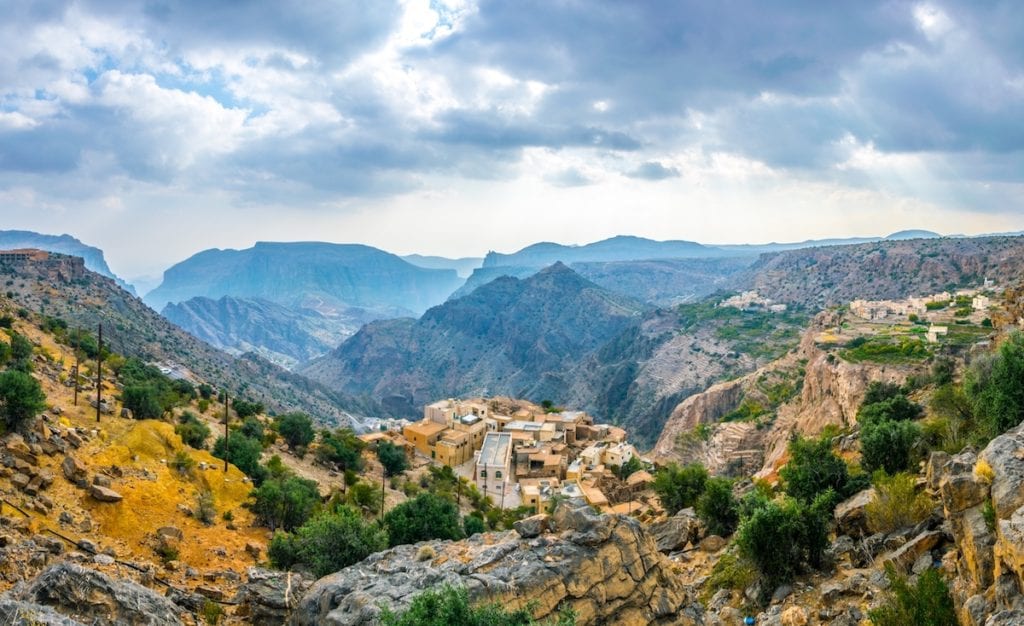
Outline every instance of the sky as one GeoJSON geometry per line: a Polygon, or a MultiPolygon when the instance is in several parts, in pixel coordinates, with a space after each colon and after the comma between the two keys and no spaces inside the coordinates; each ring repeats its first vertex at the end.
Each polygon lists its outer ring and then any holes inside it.
{"type": "Polygon", "coordinates": [[[1024,3],[1015,0],[963,2],[682,0],[664,2],[581,0],[230,1],[0,1],[0,227],[70,234],[104,249],[113,271],[127,277],[152,276],[203,248],[244,248],[258,241],[313,240],[368,243],[390,251],[462,257],[516,249],[540,240],[580,244],[619,234],[719,243],[790,241],[823,237],[881,235],[910,227],[970,234],[1024,229],[1024,3]]]}

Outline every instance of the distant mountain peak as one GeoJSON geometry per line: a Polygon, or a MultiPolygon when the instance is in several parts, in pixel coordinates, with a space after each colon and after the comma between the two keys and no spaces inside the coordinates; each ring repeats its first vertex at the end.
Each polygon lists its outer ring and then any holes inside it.
{"type": "Polygon", "coordinates": [[[936,238],[940,238],[943,236],[938,233],[932,231],[919,229],[913,229],[909,230],[904,230],[893,233],[885,237],[886,240],[927,239],[936,238]]]}

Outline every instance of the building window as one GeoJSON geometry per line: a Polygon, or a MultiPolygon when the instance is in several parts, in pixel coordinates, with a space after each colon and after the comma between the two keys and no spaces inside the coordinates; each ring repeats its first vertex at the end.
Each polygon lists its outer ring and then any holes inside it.
{"type": "Polygon", "coordinates": [[[502,472],[499,470],[495,472],[495,478],[497,479],[501,479],[502,477],[502,472]]]}
{"type": "Polygon", "coordinates": [[[480,474],[481,478],[487,479],[487,471],[486,469],[482,469],[480,474]]]}

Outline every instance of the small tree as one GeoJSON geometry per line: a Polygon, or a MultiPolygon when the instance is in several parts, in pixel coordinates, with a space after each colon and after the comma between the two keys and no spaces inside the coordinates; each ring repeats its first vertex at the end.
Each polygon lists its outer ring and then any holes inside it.
{"type": "Polygon", "coordinates": [[[283,529],[287,531],[293,531],[302,525],[312,516],[320,501],[316,482],[294,476],[289,476],[282,478],[275,478],[267,480],[252,492],[253,501],[251,508],[256,518],[257,523],[267,526],[272,530],[283,529]]]}
{"type": "Polygon", "coordinates": [[[189,412],[186,412],[181,415],[179,424],[175,427],[175,431],[182,439],[185,444],[197,449],[201,449],[205,447],[205,443],[211,433],[210,428],[193,414],[189,412]]]}
{"type": "Polygon", "coordinates": [[[807,505],[821,494],[831,489],[838,498],[845,498],[866,485],[867,481],[852,481],[846,463],[832,452],[830,439],[824,437],[816,440],[797,437],[790,441],[788,448],[791,460],[779,472],[784,482],[786,493],[807,505]]]}
{"type": "Polygon", "coordinates": [[[311,519],[292,535],[281,533],[275,535],[267,551],[275,567],[286,568],[299,564],[308,566],[317,577],[322,577],[365,559],[369,555],[387,548],[387,534],[374,523],[364,521],[361,515],[349,507],[343,506],[331,512],[326,512],[311,519]]]}
{"type": "Polygon", "coordinates": [[[407,458],[404,449],[388,441],[382,441],[378,442],[377,451],[377,456],[383,467],[387,476],[393,476],[406,470],[408,465],[407,458]]]}
{"type": "Polygon", "coordinates": [[[912,467],[919,456],[918,452],[922,438],[922,429],[915,422],[886,420],[881,422],[869,423],[862,428],[860,436],[861,465],[865,471],[872,472],[881,469],[890,474],[906,471],[912,467]]]}
{"type": "Polygon", "coordinates": [[[351,470],[360,471],[363,467],[363,461],[360,454],[365,445],[350,429],[339,429],[333,432],[325,430],[321,434],[321,440],[317,450],[317,457],[321,462],[335,466],[342,471],[351,470]]]}
{"type": "Polygon", "coordinates": [[[903,626],[911,624],[918,626],[958,626],[958,621],[954,605],[948,587],[937,570],[929,569],[922,573],[913,587],[909,584],[906,577],[898,574],[890,563],[885,569],[891,584],[887,601],[879,608],[869,611],[869,618],[874,626],[903,626]]]}
{"type": "Polygon", "coordinates": [[[390,545],[394,546],[434,539],[445,539],[456,540],[462,538],[463,534],[458,511],[454,503],[430,493],[421,493],[413,499],[400,504],[386,514],[384,518],[384,524],[388,530],[390,545]]]}
{"type": "Polygon", "coordinates": [[[732,484],[730,480],[723,478],[711,478],[706,483],[704,492],[698,499],[696,503],[696,511],[698,516],[705,525],[708,533],[721,536],[729,536],[734,532],[739,521],[739,507],[732,491],[732,484]]]}
{"type": "Polygon", "coordinates": [[[653,484],[653,488],[660,498],[662,506],[671,516],[682,509],[693,506],[703,491],[708,477],[707,470],[701,465],[696,463],[681,467],[672,462],[658,471],[653,484]]]}
{"type": "Polygon", "coordinates": [[[152,384],[133,384],[125,386],[122,395],[123,406],[132,412],[132,417],[136,419],[159,419],[163,414],[163,408],[161,401],[159,389],[152,384]]]}
{"type": "Polygon", "coordinates": [[[465,536],[470,537],[476,534],[486,532],[486,524],[480,515],[468,515],[463,518],[463,527],[465,536]]]}
{"type": "Polygon", "coordinates": [[[217,439],[212,450],[213,456],[222,459],[226,456],[228,460],[253,480],[254,484],[259,485],[266,476],[266,470],[259,463],[262,452],[262,446],[260,442],[247,437],[238,431],[230,433],[227,440],[222,436],[217,439]]]}
{"type": "Polygon", "coordinates": [[[869,528],[874,532],[890,533],[901,528],[915,525],[927,517],[935,505],[926,493],[918,493],[916,486],[916,476],[908,473],[902,473],[889,476],[879,472],[875,479],[875,495],[865,510],[869,528]]]}
{"type": "Polygon", "coordinates": [[[21,371],[12,370],[0,373],[0,406],[5,426],[10,430],[16,429],[34,417],[45,408],[46,397],[39,383],[31,375],[21,371]]]}
{"type": "Polygon", "coordinates": [[[276,427],[278,432],[292,449],[303,448],[311,444],[315,437],[315,432],[313,428],[312,421],[308,415],[298,412],[292,412],[281,415],[276,420],[276,427]]]}

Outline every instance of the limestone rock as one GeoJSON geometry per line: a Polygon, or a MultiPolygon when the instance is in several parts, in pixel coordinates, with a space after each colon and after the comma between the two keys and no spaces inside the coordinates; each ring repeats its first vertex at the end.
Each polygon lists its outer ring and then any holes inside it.
{"type": "Polygon", "coordinates": [[[249,569],[247,575],[247,582],[241,585],[234,600],[240,605],[237,615],[254,626],[278,626],[285,623],[289,615],[310,585],[301,575],[289,572],[273,572],[254,567],[249,569]]]}
{"type": "Polygon", "coordinates": [[[114,503],[119,502],[124,498],[121,494],[107,487],[97,485],[93,485],[89,491],[91,497],[96,500],[103,502],[114,503]]]}
{"type": "Polygon", "coordinates": [[[882,563],[892,563],[898,570],[906,572],[916,561],[919,557],[934,548],[942,538],[942,533],[938,531],[926,531],[895,550],[882,556],[882,563]]]}
{"type": "Polygon", "coordinates": [[[837,505],[834,514],[837,535],[845,535],[855,538],[863,537],[868,534],[866,508],[875,496],[875,490],[871,487],[856,494],[837,505]]]}
{"type": "Polygon", "coordinates": [[[176,606],[165,598],[150,590],[132,582],[115,580],[99,572],[68,563],[62,562],[47,568],[37,578],[26,585],[22,585],[0,596],[0,603],[11,600],[46,606],[59,613],[84,623],[97,625],[160,626],[177,626],[181,624],[176,606]]]}
{"type": "Polygon", "coordinates": [[[549,515],[545,514],[539,514],[514,522],[513,527],[523,539],[528,539],[536,537],[544,533],[549,528],[549,515]]]}
{"type": "Polygon", "coordinates": [[[596,514],[587,506],[573,501],[561,504],[551,518],[554,533],[523,540],[517,532],[483,533],[459,542],[440,541],[393,548],[317,581],[294,610],[289,623],[293,626],[329,625],[340,626],[373,623],[382,603],[397,611],[405,608],[416,594],[446,583],[466,588],[472,602],[498,602],[512,610],[532,604],[535,618],[546,619],[567,604],[577,612],[579,626],[598,624],[666,624],[693,625],[701,622],[702,608],[690,599],[678,576],[670,570],[674,565],[658,552],[655,542],[638,521],[625,516],[596,514]],[[424,544],[434,548],[438,558],[417,562],[415,554],[424,544]]]}
{"type": "Polygon", "coordinates": [[[982,452],[979,457],[990,465],[994,474],[991,486],[991,497],[998,519],[1007,519],[1024,504],[1024,455],[1020,454],[1024,446],[1024,427],[1018,427],[992,440],[982,452]]]}
{"type": "Polygon", "coordinates": [[[62,470],[66,479],[71,483],[82,486],[88,483],[88,468],[79,460],[72,456],[67,455],[62,463],[62,470]]]}
{"type": "Polygon", "coordinates": [[[31,603],[21,602],[7,598],[0,598],[0,622],[6,626],[85,626],[80,622],[76,621],[58,613],[49,607],[31,603]]]}
{"type": "Polygon", "coordinates": [[[648,530],[655,540],[658,550],[665,553],[672,552],[684,549],[689,544],[698,541],[700,533],[700,525],[693,508],[687,508],[679,511],[676,515],[650,525],[648,530]]]}
{"type": "Polygon", "coordinates": [[[992,614],[985,623],[985,626],[1018,626],[1024,623],[1024,610],[1007,610],[992,614]]]}

